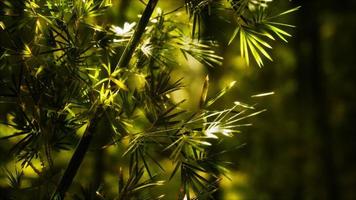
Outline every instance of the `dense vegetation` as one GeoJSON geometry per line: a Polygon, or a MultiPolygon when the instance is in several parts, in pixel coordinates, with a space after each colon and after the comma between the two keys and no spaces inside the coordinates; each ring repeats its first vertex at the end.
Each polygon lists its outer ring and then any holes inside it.
{"type": "MultiPolygon", "coordinates": [[[[280,73],[290,70],[282,67],[293,65],[273,54],[268,48],[277,44],[270,38],[285,40],[288,36],[289,27],[259,22],[278,22],[276,9],[265,8],[267,1],[195,1],[178,2],[173,5],[180,10],[157,8],[151,17],[140,17],[148,21],[138,22],[136,15],[146,6],[138,0],[129,7],[131,13],[116,13],[109,8],[111,2],[91,1],[82,2],[60,1],[18,1],[0,1],[1,71],[1,153],[1,164],[5,167],[1,175],[2,186],[11,182],[11,186],[1,190],[10,198],[46,199],[53,196],[56,190],[61,193],[70,187],[67,198],[91,198],[122,199],[161,196],[161,188],[167,189],[167,196],[179,198],[205,198],[210,195],[217,196],[215,191],[226,168],[227,155],[236,154],[236,137],[224,137],[240,129],[239,125],[250,124],[246,121],[232,123],[233,127],[223,129],[232,121],[257,113],[263,109],[236,101],[236,97],[221,99],[222,94],[234,89],[225,81],[226,89],[218,91],[214,81],[218,79],[215,73],[228,51],[238,57],[238,52],[230,47],[238,49],[245,61],[238,60],[240,64],[261,65],[268,59],[275,58],[280,73]],[[190,71],[187,67],[197,65],[194,59],[206,65],[205,76],[209,71],[209,79],[202,80],[188,99],[180,93],[193,86],[188,76],[181,80],[182,71],[190,71]],[[223,27],[229,35],[217,44],[210,34],[218,29],[213,26],[220,18],[230,24],[223,27]],[[77,174],[70,163],[81,167],[72,185],[67,181],[77,174]],[[78,157],[69,163],[73,151],[78,157]],[[131,23],[126,23],[121,19],[130,19],[131,23]],[[189,15],[185,16],[185,9],[189,15]]],[[[268,115],[290,112],[299,112],[302,129],[286,118],[281,121],[272,118],[263,126],[265,133],[273,129],[274,124],[281,124],[289,131],[289,135],[275,133],[268,135],[259,134],[258,127],[252,127],[252,135],[259,147],[252,151],[257,159],[250,161],[250,165],[260,165],[255,174],[255,189],[260,196],[295,194],[312,197],[334,195],[336,174],[331,164],[333,157],[328,146],[332,137],[332,130],[327,129],[326,98],[322,84],[324,79],[320,71],[307,71],[313,69],[320,69],[319,59],[311,63],[305,46],[318,40],[317,27],[313,20],[318,12],[307,5],[305,11],[314,11],[298,21],[298,28],[310,21],[310,26],[298,36],[305,41],[300,43],[301,50],[297,51],[300,65],[297,74],[301,91],[297,97],[301,105],[308,104],[309,108],[294,110],[289,106],[272,108],[268,115]],[[308,186],[297,185],[303,171],[310,175],[305,177],[308,186]],[[277,145],[291,146],[289,154],[278,151],[277,145]],[[284,166],[295,168],[296,172],[284,170],[284,166]],[[306,159],[302,158],[309,151],[315,152],[306,159]],[[275,165],[265,165],[270,158],[275,165]],[[296,148],[301,144],[307,143],[306,148],[296,148]],[[298,163],[307,163],[303,170],[298,163]],[[319,165],[326,166],[316,173],[319,165]],[[323,138],[321,145],[316,138],[323,138]],[[286,183],[290,185],[281,192],[286,183]],[[315,127],[309,124],[318,121],[315,127]],[[305,138],[299,135],[310,133],[305,138]],[[314,164],[319,159],[323,164],[314,164]],[[312,134],[320,131],[325,134],[312,134]]],[[[345,123],[345,132],[350,132],[346,125],[354,118],[338,106],[341,99],[331,97],[334,106],[330,106],[331,111],[339,116],[350,116],[345,123]]],[[[274,89],[276,76],[271,76],[258,81],[260,85],[268,85],[260,88],[274,89]]],[[[350,168],[340,168],[346,176],[338,181],[349,186],[346,173],[350,168]]],[[[353,137],[346,137],[339,142],[349,144],[353,137]]],[[[294,88],[292,83],[280,81],[285,87],[294,88]]],[[[329,86],[335,89],[332,83],[338,83],[336,78],[329,81],[329,86]]],[[[330,34],[330,27],[324,26],[326,37],[330,34]]],[[[280,55],[288,57],[288,51],[279,50],[280,55]]],[[[342,144],[336,153],[342,156],[342,144]]],[[[239,74],[234,78],[243,84],[239,74]]],[[[336,72],[329,67],[326,73],[336,72]]],[[[253,100],[239,96],[248,102],[253,100]]],[[[333,23],[332,17],[327,23],[333,23]]]]}

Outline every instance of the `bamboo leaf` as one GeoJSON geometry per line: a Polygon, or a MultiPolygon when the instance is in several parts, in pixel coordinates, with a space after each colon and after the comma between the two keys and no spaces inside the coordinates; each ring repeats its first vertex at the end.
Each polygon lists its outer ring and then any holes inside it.
{"type": "Polygon", "coordinates": [[[297,7],[290,9],[278,14],[279,15],[276,15],[272,17],[269,18],[271,19],[272,18],[276,18],[281,16],[286,15],[299,10],[301,7],[302,6],[297,6],[297,7]]]}
{"type": "Polygon", "coordinates": [[[215,102],[223,96],[235,86],[236,82],[237,81],[234,81],[230,83],[227,87],[223,88],[220,92],[216,94],[216,96],[208,100],[205,107],[208,107],[215,103],[215,102]]]}
{"type": "Polygon", "coordinates": [[[209,86],[209,76],[207,75],[204,82],[201,95],[200,100],[199,107],[202,108],[205,104],[208,92],[209,86]]]}
{"type": "Polygon", "coordinates": [[[122,89],[126,91],[128,91],[128,89],[126,85],[125,85],[123,81],[113,78],[109,79],[114,82],[118,88],[122,89]]]}
{"type": "Polygon", "coordinates": [[[228,45],[230,45],[237,35],[240,29],[240,27],[239,27],[235,28],[235,29],[228,43],[228,45]]]}

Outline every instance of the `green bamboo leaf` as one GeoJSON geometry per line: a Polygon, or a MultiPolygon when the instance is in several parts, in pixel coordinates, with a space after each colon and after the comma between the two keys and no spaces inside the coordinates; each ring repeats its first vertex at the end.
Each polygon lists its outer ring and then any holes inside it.
{"type": "Polygon", "coordinates": [[[291,37],[291,35],[285,31],[277,27],[267,23],[268,24],[265,24],[267,28],[271,30],[274,33],[281,39],[286,42],[287,42],[287,38],[286,40],[285,36],[291,37]]]}
{"type": "Polygon", "coordinates": [[[262,67],[263,66],[263,62],[260,56],[255,47],[249,38],[247,36],[246,42],[247,40],[247,44],[251,52],[259,67],[262,67]]]}
{"type": "Polygon", "coordinates": [[[250,39],[252,40],[250,40],[263,55],[270,60],[273,61],[269,54],[265,51],[265,49],[257,42],[259,41],[256,41],[251,35],[250,39]]]}
{"type": "Polygon", "coordinates": [[[3,21],[0,21],[0,27],[3,31],[4,29],[5,31],[6,27],[3,21]]]}
{"type": "Polygon", "coordinates": [[[208,92],[209,84],[209,76],[207,75],[204,82],[201,95],[200,100],[199,107],[202,108],[203,108],[204,104],[205,105],[208,92]]]}
{"type": "Polygon", "coordinates": [[[272,46],[271,46],[266,42],[261,39],[257,36],[253,34],[250,34],[250,37],[257,41],[257,42],[270,49],[272,49],[272,46]]]}
{"type": "Polygon", "coordinates": [[[273,32],[278,33],[279,33],[286,36],[291,37],[291,35],[285,31],[275,26],[267,24],[267,28],[268,26],[273,32]]]}
{"type": "Polygon", "coordinates": [[[240,27],[239,27],[235,28],[235,29],[228,43],[228,45],[230,45],[237,35],[240,29],[240,27]]]}
{"type": "Polygon", "coordinates": [[[133,188],[130,190],[132,193],[137,192],[144,189],[151,187],[159,186],[164,185],[165,181],[158,181],[151,183],[143,184],[137,187],[133,188]]]}
{"type": "Polygon", "coordinates": [[[295,28],[296,26],[289,24],[277,22],[275,22],[271,21],[267,23],[279,26],[283,26],[291,28],[295,28]]]}
{"type": "Polygon", "coordinates": [[[248,66],[249,64],[249,55],[247,43],[246,33],[241,28],[240,33],[240,49],[241,55],[245,60],[248,66]]]}
{"type": "Polygon", "coordinates": [[[270,19],[279,17],[285,15],[289,14],[298,10],[302,7],[301,6],[297,6],[297,7],[290,9],[276,15],[269,18],[270,19]]]}
{"type": "Polygon", "coordinates": [[[114,82],[116,86],[120,89],[122,89],[126,91],[128,91],[128,87],[125,85],[124,81],[113,78],[110,78],[110,80],[114,82]]]}
{"type": "Polygon", "coordinates": [[[215,95],[216,96],[208,100],[205,106],[206,107],[208,107],[215,103],[215,102],[223,96],[235,86],[236,82],[237,81],[232,81],[234,82],[231,82],[228,86],[224,88],[219,92],[215,95]]]}
{"type": "Polygon", "coordinates": [[[277,32],[274,33],[282,40],[287,43],[288,41],[283,35],[277,32]]]}
{"type": "Polygon", "coordinates": [[[253,98],[260,97],[262,97],[269,96],[274,94],[274,92],[265,92],[267,93],[262,93],[250,96],[253,98]]]}

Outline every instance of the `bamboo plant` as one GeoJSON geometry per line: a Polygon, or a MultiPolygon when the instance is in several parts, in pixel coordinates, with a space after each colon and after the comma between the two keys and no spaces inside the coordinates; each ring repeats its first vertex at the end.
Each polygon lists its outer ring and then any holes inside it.
{"type": "Polygon", "coordinates": [[[219,157],[225,152],[210,152],[215,145],[239,132],[239,127],[247,125],[243,120],[263,112],[243,103],[236,101],[224,110],[215,110],[210,107],[234,86],[234,82],[216,94],[209,94],[209,76],[201,87],[199,105],[193,110],[182,109],[182,101],[176,102],[171,94],[183,88],[182,79],[174,80],[171,72],[182,64],[175,56],[180,53],[188,59],[192,57],[207,67],[219,67],[224,59],[215,51],[216,43],[201,37],[202,23],[202,14],[228,15],[232,20],[232,34],[229,44],[238,42],[242,56],[249,65],[253,59],[258,66],[263,66],[264,57],[272,61],[270,54],[271,41],[280,39],[284,41],[291,36],[285,29],[293,26],[279,22],[277,18],[299,9],[295,8],[276,14],[270,14],[269,6],[273,0],[186,0],[181,2],[181,6],[171,12],[158,9],[159,0],[140,1],[144,10],[136,22],[127,22],[122,26],[106,23],[102,17],[112,5],[111,0],[2,0],[0,4],[0,107],[1,112],[0,143],[12,144],[9,159],[21,164],[22,169],[17,171],[5,170],[11,186],[6,191],[4,198],[13,199],[160,199],[165,197],[152,191],[166,184],[175,177],[179,177],[180,185],[176,190],[177,199],[211,199],[218,189],[218,181],[228,172],[228,162],[219,157]],[[99,189],[105,182],[96,184],[91,190],[70,190],[73,185],[73,180],[82,169],[80,167],[87,153],[113,147],[120,149],[118,157],[128,158],[126,163],[115,163],[119,168],[117,175],[118,189],[115,193],[99,189]],[[22,170],[31,168],[38,176],[30,180],[29,187],[21,187],[21,180],[26,178],[22,170]],[[174,166],[167,177],[160,175],[164,170],[163,161],[168,159],[174,166]],[[58,156],[68,151],[71,155],[65,165],[58,164],[58,156]],[[187,22],[176,16],[186,12],[189,17],[187,22]],[[163,152],[158,157],[157,152],[163,152]]]}

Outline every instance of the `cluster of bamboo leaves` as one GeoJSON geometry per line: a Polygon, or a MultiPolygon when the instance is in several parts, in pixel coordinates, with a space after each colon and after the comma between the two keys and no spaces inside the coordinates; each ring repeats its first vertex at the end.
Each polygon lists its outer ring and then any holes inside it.
{"type": "Polygon", "coordinates": [[[142,1],[146,9],[139,21],[118,25],[108,24],[102,17],[112,5],[111,0],[1,0],[0,5],[0,88],[1,124],[9,128],[11,133],[0,133],[0,143],[12,144],[8,158],[20,163],[22,168],[31,168],[39,177],[30,181],[32,186],[21,188],[21,180],[26,177],[22,172],[5,170],[11,186],[7,199],[62,199],[69,195],[75,199],[163,199],[165,194],[155,196],[149,191],[164,184],[169,184],[170,179],[179,176],[180,186],[177,190],[177,199],[211,199],[222,176],[227,173],[229,163],[220,159],[223,152],[210,152],[213,146],[239,132],[239,127],[251,125],[242,121],[263,111],[236,101],[229,107],[223,110],[213,110],[209,108],[234,86],[234,82],[216,94],[208,94],[209,82],[208,75],[202,88],[198,108],[192,111],[182,109],[181,104],[185,101],[177,102],[171,97],[173,93],[183,88],[182,79],[174,80],[170,73],[181,64],[176,58],[177,53],[182,53],[185,58],[192,57],[208,67],[218,67],[224,59],[215,52],[216,42],[200,39],[201,14],[213,10],[230,13],[235,20],[233,24],[234,30],[230,43],[237,38],[240,42],[241,54],[249,64],[251,56],[259,66],[263,65],[263,56],[272,61],[267,49],[272,48],[269,42],[278,38],[285,41],[290,35],[281,28],[291,26],[274,20],[295,10],[289,10],[276,15],[269,15],[269,0],[186,0],[181,3],[190,17],[190,24],[176,16],[186,11],[179,8],[171,12],[156,8],[157,0],[142,1]],[[74,166],[79,167],[84,156],[89,149],[89,142],[102,149],[114,146],[123,149],[120,156],[128,158],[129,163],[115,163],[121,167],[118,173],[118,190],[113,195],[96,187],[74,194],[67,191],[78,169],[73,170],[74,166]],[[58,164],[54,156],[73,149],[74,153],[67,167],[58,164]],[[167,158],[174,166],[168,178],[159,175],[166,170],[162,163],[167,158]],[[187,33],[187,25],[192,31],[187,33]]]}

